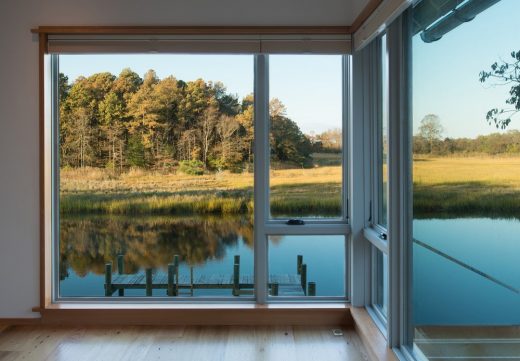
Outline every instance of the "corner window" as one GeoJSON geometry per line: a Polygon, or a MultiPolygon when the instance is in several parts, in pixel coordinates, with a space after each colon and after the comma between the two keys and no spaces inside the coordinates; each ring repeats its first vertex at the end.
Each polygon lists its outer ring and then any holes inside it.
{"type": "MultiPolygon", "coordinates": [[[[131,53],[81,52],[70,46],[72,41],[51,46],[53,90],[53,180],[53,301],[73,301],[77,299],[128,301],[152,296],[155,300],[258,301],[294,298],[345,301],[348,296],[348,241],[345,140],[346,108],[345,92],[347,55],[267,55],[239,54],[131,53]],[[266,125],[267,135],[259,135],[259,124],[266,125]],[[309,67],[315,70],[315,76],[304,78],[309,67]],[[264,159],[256,155],[259,149],[269,155],[264,159]],[[270,74],[270,78],[260,79],[259,73],[270,74]],[[258,108],[270,109],[263,116],[258,108]],[[64,53],[59,46],[67,46],[64,53]]],[[[100,50],[88,42],[87,49],[100,50]]]]}
{"type": "Polygon", "coordinates": [[[410,348],[427,359],[466,357],[471,352],[471,358],[515,358],[519,353],[511,348],[497,345],[518,345],[516,330],[520,321],[520,265],[518,261],[520,222],[519,214],[520,196],[520,121],[518,96],[520,92],[519,66],[520,54],[520,35],[515,24],[520,8],[520,2],[513,0],[479,2],[473,1],[458,2],[441,10],[428,1],[420,1],[413,7],[414,35],[411,39],[413,50],[413,323],[410,330],[410,348]],[[466,344],[464,353],[457,345],[466,344]]]}

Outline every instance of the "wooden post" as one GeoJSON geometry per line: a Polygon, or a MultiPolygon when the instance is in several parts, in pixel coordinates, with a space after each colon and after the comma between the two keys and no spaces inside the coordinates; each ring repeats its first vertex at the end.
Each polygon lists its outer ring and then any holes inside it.
{"type": "Polygon", "coordinates": [[[174,283],[175,265],[173,264],[168,264],[168,282],[167,295],[170,296],[174,296],[174,283]]]}
{"type": "Polygon", "coordinates": [[[124,274],[124,256],[123,254],[119,254],[117,257],[118,273],[120,275],[124,274]]]}
{"type": "Polygon", "coordinates": [[[314,282],[309,282],[308,285],[308,295],[311,296],[316,296],[316,283],[314,282]]]}
{"type": "Polygon", "coordinates": [[[174,295],[177,296],[178,296],[179,292],[179,255],[174,255],[174,260],[175,276],[174,295]]]}
{"type": "MultiPolygon", "coordinates": [[[[125,274],[124,273],[124,256],[123,254],[119,254],[117,257],[118,270],[118,274],[121,275],[125,274]]],[[[120,288],[118,291],[118,295],[120,296],[124,296],[124,288],[120,288]]]]}
{"type": "Polygon", "coordinates": [[[149,268],[145,270],[146,274],[146,296],[152,296],[152,285],[153,279],[152,270],[153,269],[149,268]]]}
{"type": "Polygon", "coordinates": [[[278,296],[279,288],[279,284],[275,282],[271,284],[271,296],[278,296]]]}
{"type": "Polygon", "coordinates": [[[306,264],[302,264],[301,269],[301,283],[304,294],[307,295],[307,289],[306,291],[307,285],[307,266],[306,264]]]}
{"type": "Polygon", "coordinates": [[[240,284],[239,286],[240,278],[240,256],[235,254],[234,258],[233,277],[233,296],[239,296],[240,294],[240,284]]]}
{"type": "Polygon", "coordinates": [[[301,255],[297,255],[297,274],[300,275],[301,273],[301,267],[303,263],[303,256],[301,255]]]}
{"type": "Polygon", "coordinates": [[[111,263],[107,263],[106,265],[105,263],[105,296],[112,296],[113,291],[112,288],[112,265],[111,263]]]}
{"type": "Polygon", "coordinates": [[[190,295],[193,296],[194,287],[194,283],[193,268],[194,267],[190,266],[190,295]]]}

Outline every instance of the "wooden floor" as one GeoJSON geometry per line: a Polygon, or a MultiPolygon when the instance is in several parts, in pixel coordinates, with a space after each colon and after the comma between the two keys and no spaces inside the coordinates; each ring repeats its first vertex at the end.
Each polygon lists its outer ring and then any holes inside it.
{"type": "Polygon", "coordinates": [[[367,354],[356,332],[349,328],[342,328],[343,336],[334,336],[330,327],[303,326],[283,327],[245,327],[241,326],[197,327],[157,327],[147,326],[95,327],[79,328],[39,326],[16,326],[0,331],[0,361],[37,360],[85,361],[148,360],[168,360],[197,361],[214,360],[245,361],[249,360],[312,361],[357,361],[368,360],[367,354]]]}

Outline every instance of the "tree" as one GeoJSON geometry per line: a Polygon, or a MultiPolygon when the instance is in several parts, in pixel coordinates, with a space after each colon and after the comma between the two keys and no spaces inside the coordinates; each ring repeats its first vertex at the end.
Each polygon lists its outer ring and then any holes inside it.
{"type": "Polygon", "coordinates": [[[240,105],[238,101],[238,96],[226,93],[226,88],[222,82],[218,82],[212,83],[210,81],[209,86],[213,93],[213,95],[218,103],[219,111],[224,114],[233,116],[238,114],[240,110],[240,105]]]}
{"type": "MultiPolygon", "coordinates": [[[[168,168],[186,164],[208,169],[226,169],[238,172],[250,167],[253,157],[254,131],[254,97],[252,93],[240,100],[236,95],[227,93],[224,84],[207,82],[202,79],[186,82],[171,76],[160,79],[153,70],[149,70],[142,79],[130,69],[124,69],[117,77],[107,72],[97,73],[87,77],[80,76],[70,84],[67,77],[61,73],[59,79],[60,159],[62,166],[77,167],[108,167],[122,171],[125,167],[168,168]]],[[[313,149],[309,138],[303,134],[297,124],[287,117],[286,108],[280,100],[274,98],[270,103],[272,154],[273,159],[293,165],[306,166],[310,164],[310,155],[313,149]]],[[[328,148],[337,148],[340,142],[341,134],[338,129],[322,134],[328,148]]]]}
{"type": "Polygon", "coordinates": [[[244,142],[248,142],[245,138],[245,130],[236,119],[228,115],[222,115],[219,120],[216,130],[219,138],[220,155],[219,164],[222,168],[229,169],[234,172],[242,171],[241,164],[244,158],[243,154],[244,142]]]}
{"type": "Polygon", "coordinates": [[[129,165],[132,166],[141,168],[146,166],[145,149],[140,135],[136,133],[136,134],[131,135],[128,141],[128,152],[127,156],[129,165]]]}
{"type": "Polygon", "coordinates": [[[333,128],[335,129],[330,129],[314,137],[317,139],[315,141],[320,143],[323,151],[328,152],[339,153],[341,152],[342,144],[342,130],[339,128],[333,128]]]}
{"type": "Polygon", "coordinates": [[[291,162],[300,166],[301,167],[307,166],[311,160],[312,145],[310,141],[301,131],[296,123],[287,117],[281,116],[271,117],[271,132],[270,136],[271,150],[271,156],[275,159],[284,162],[291,162]]]}
{"type": "Polygon", "coordinates": [[[515,115],[520,112],[520,51],[513,51],[511,54],[512,61],[510,62],[505,61],[497,62],[491,65],[491,71],[480,71],[479,81],[483,83],[492,79],[496,82],[492,85],[511,85],[509,92],[510,97],[506,99],[505,104],[513,106],[505,109],[494,108],[488,111],[486,118],[489,124],[494,123],[497,128],[504,129],[508,126],[515,115]]]}
{"type": "Polygon", "coordinates": [[[59,73],[58,85],[59,89],[58,93],[59,95],[59,102],[63,102],[65,101],[67,97],[71,87],[68,83],[69,78],[62,73],[59,73]]]}
{"type": "Polygon", "coordinates": [[[118,77],[114,82],[113,87],[113,91],[117,93],[119,97],[124,98],[125,102],[128,102],[132,95],[138,91],[143,82],[139,75],[130,69],[126,68],[121,71],[118,77]]]}
{"type": "Polygon", "coordinates": [[[88,109],[82,108],[75,108],[72,114],[73,123],[70,140],[71,145],[77,149],[76,159],[76,163],[82,168],[88,165],[91,165],[94,157],[91,140],[92,138],[92,129],[89,123],[91,118],[88,109]]]}
{"type": "Polygon", "coordinates": [[[208,154],[210,150],[210,146],[212,145],[216,129],[216,125],[218,117],[218,110],[215,105],[210,105],[203,113],[201,117],[200,124],[200,135],[202,146],[201,145],[202,153],[202,160],[205,169],[207,167],[208,159],[208,154]]]}
{"type": "Polygon", "coordinates": [[[269,105],[269,113],[271,117],[282,117],[286,116],[287,110],[285,106],[279,99],[275,98],[274,98],[270,100],[269,105]]]}
{"type": "Polygon", "coordinates": [[[435,142],[442,140],[443,127],[440,122],[440,118],[434,114],[428,114],[421,120],[419,128],[419,136],[423,138],[428,142],[429,146],[429,153],[433,153],[434,147],[435,142]]]}
{"type": "Polygon", "coordinates": [[[106,137],[108,141],[108,148],[109,160],[107,164],[110,168],[115,169],[119,160],[119,169],[122,170],[123,159],[122,158],[122,137],[124,133],[124,125],[121,123],[124,115],[124,105],[115,92],[109,92],[99,105],[100,121],[100,127],[103,133],[106,137]],[[119,144],[119,148],[116,152],[116,148],[119,144]]]}
{"type": "Polygon", "coordinates": [[[149,70],[145,75],[143,83],[139,89],[128,102],[128,109],[131,116],[131,120],[128,124],[130,134],[140,133],[142,144],[150,155],[153,160],[156,155],[156,133],[158,126],[158,116],[157,112],[158,106],[154,91],[155,86],[158,84],[159,80],[154,70],[149,70]]]}
{"type": "Polygon", "coordinates": [[[178,110],[179,104],[182,98],[181,90],[179,87],[179,83],[176,78],[171,75],[159,81],[155,87],[153,93],[156,100],[156,112],[158,116],[157,120],[156,139],[156,145],[155,158],[156,166],[160,164],[165,168],[171,164],[175,153],[175,147],[178,142],[180,135],[184,130],[178,118],[178,110]]]}
{"type": "Polygon", "coordinates": [[[239,124],[243,127],[245,133],[241,138],[243,143],[246,159],[248,163],[252,163],[253,148],[254,142],[254,124],[253,120],[254,116],[254,101],[253,94],[245,96],[242,102],[242,112],[238,114],[235,118],[239,124]]]}

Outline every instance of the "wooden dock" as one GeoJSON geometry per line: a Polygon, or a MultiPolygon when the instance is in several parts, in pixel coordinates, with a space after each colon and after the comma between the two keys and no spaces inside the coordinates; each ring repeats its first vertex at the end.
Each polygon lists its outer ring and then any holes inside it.
{"type": "MultiPolygon", "coordinates": [[[[194,290],[207,289],[229,289],[233,296],[252,295],[254,291],[254,276],[240,274],[240,257],[235,255],[234,260],[233,274],[202,274],[195,276],[192,267],[189,275],[179,273],[179,256],[174,256],[174,262],[168,265],[168,272],[158,271],[147,269],[143,272],[128,274],[124,274],[124,255],[118,255],[118,275],[112,276],[112,263],[105,264],[105,296],[111,296],[117,291],[119,296],[124,296],[125,289],[145,289],[147,296],[152,296],[153,289],[165,289],[167,296],[193,296],[194,290]]],[[[268,288],[271,296],[316,296],[316,284],[312,282],[307,283],[307,267],[303,262],[303,256],[297,256],[296,274],[270,275],[268,288]]]]}

